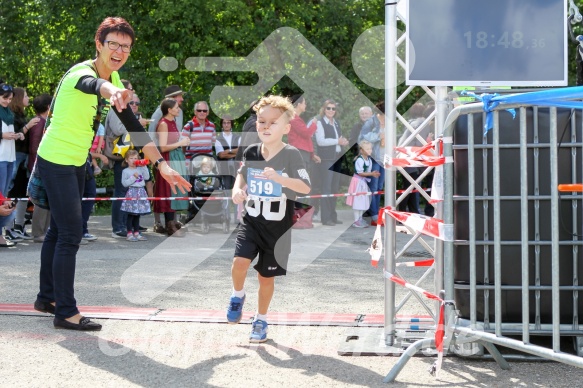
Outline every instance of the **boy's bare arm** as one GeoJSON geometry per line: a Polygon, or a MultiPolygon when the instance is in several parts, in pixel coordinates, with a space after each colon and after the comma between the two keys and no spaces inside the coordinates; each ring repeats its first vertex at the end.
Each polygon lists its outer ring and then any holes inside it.
{"type": "Polygon", "coordinates": [[[246,184],[245,180],[241,174],[237,174],[237,176],[233,187],[232,194],[232,199],[235,204],[239,204],[244,202],[247,198],[247,194],[243,188],[246,184]]]}

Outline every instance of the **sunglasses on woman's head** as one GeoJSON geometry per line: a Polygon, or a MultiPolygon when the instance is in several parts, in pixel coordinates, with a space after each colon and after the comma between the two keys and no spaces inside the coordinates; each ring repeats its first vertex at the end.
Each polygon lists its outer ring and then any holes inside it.
{"type": "Polygon", "coordinates": [[[13,90],[12,86],[11,86],[7,84],[1,84],[0,86],[0,90],[2,90],[4,92],[12,92],[13,90]]]}

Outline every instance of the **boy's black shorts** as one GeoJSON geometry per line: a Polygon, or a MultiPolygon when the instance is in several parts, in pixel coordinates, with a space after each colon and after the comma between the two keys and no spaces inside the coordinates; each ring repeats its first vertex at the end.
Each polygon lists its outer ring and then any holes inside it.
{"type": "Polygon", "coordinates": [[[259,258],[254,268],[260,275],[267,278],[269,277],[282,276],[286,275],[287,264],[289,256],[289,252],[277,252],[277,260],[274,251],[275,242],[271,242],[265,241],[265,238],[258,234],[249,224],[241,223],[237,234],[235,250],[235,257],[242,257],[253,261],[259,253],[259,258]]]}

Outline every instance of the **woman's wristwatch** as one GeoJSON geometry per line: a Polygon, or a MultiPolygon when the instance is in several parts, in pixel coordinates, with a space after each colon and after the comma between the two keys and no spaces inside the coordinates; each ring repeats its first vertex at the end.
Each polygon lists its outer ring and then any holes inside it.
{"type": "Polygon", "coordinates": [[[159,159],[155,161],[154,166],[157,170],[159,165],[159,164],[165,161],[165,159],[163,158],[159,158],[159,159]]]}

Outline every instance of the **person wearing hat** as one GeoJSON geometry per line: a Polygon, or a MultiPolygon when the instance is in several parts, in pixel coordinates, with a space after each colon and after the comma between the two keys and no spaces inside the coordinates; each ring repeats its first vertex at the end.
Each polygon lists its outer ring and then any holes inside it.
{"type": "MultiPolygon", "coordinates": [[[[178,102],[179,108],[183,101],[183,92],[178,85],[169,85],[164,91],[164,98],[172,98],[178,102]]],[[[148,131],[153,140],[155,136],[158,123],[162,117],[162,113],[160,105],[159,105],[156,110],[153,114],[150,119],[151,120],[148,129],[148,131]]],[[[181,108],[180,109],[180,114],[176,118],[177,128],[183,128],[183,112],[181,108]]]]}

